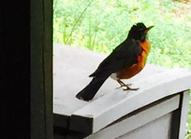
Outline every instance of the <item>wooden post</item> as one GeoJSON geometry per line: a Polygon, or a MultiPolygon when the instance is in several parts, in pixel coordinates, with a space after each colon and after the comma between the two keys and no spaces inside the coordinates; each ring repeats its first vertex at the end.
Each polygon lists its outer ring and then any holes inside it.
{"type": "Polygon", "coordinates": [[[189,109],[189,98],[190,98],[189,94],[189,90],[185,91],[184,91],[182,95],[182,101],[180,107],[181,111],[180,115],[180,119],[179,132],[179,138],[177,139],[184,139],[186,134],[186,128],[187,118],[189,117],[187,117],[189,109]]]}
{"type": "Polygon", "coordinates": [[[0,72],[0,81],[1,103],[0,108],[1,112],[0,117],[0,124],[2,131],[0,137],[2,139],[53,139],[52,112],[52,41],[52,17],[53,9],[52,0],[25,0],[23,1],[1,1],[0,4],[0,72]]]}
{"type": "Polygon", "coordinates": [[[53,11],[52,6],[53,8],[52,0],[32,0],[31,3],[31,139],[52,139],[53,137],[53,127],[52,123],[53,113],[52,92],[53,94],[52,85],[53,81],[52,80],[52,37],[53,33],[52,29],[53,27],[52,23],[53,21],[52,17],[53,11]]]}

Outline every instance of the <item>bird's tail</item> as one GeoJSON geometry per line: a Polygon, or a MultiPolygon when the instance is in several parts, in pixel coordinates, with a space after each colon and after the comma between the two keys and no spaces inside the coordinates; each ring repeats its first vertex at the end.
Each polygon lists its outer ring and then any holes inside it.
{"type": "Polygon", "coordinates": [[[90,83],[82,90],[75,96],[79,99],[82,99],[86,101],[88,101],[92,99],[96,94],[99,89],[107,78],[108,77],[94,77],[90,83]]]}

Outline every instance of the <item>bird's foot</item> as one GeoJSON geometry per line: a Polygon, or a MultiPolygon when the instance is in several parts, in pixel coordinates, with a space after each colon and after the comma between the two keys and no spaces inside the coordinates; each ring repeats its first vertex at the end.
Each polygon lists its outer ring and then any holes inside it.
{"type": "Polygon", "coordinates": [[[121,85],[121,86],[116,88],[116,89],[123,88],[124,91],[130,91],[128,90],[132,91],[136,91],[140,88],[134,88],[128,87],[131,85],[127,84],[125,85],[121,85]]]}
{"type": "Polygon", "coordinates": [[[136,91],[140,88],[131,88],[128,86],[124,86],[126,87],[122,90],[126,91],[130,91],[128,90],[132,91],[136,91]]]}
{"type": "Polygon", "coordinates": [[[127,84],[120,84],[120,86],[115,89],[119,89],[124,87],[127,87],[128,85],[128,87],[132,85],[131,83],[127,84]]]}
{"type": "Polygon", "coordinates": [[[130,83],[128,84],[122,85],[125,86],[132,86],[132,84],[130,83]]]}
{"type": "Polygon", "coordinates": [[[128,86],[131,86],[133,84],[126,84],[120,80],[117,80],[117,81],[120,85],[121,86],[117,88],[123,88],[124,91],[126,91],[130,90],[135,91],[139,89],[140,88],[132,88],[128,86]]]}
{"type": "Polygon", "coordinates": [[[140,88],[132,88],[128,86],[131,86],[133,84],[124,84],[119,87],[117,88],[123,88],[124,91],[130,91],[128,90],[135,91],[139,89],[140,88]]]}

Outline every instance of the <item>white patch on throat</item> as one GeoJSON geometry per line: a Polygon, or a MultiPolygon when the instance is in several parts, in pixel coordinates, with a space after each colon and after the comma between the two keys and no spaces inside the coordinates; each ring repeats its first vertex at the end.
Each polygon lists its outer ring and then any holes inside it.
{"type": "Polygon", "coordinates": [[[117,73],[113,73],[109,76],[113,79],[116,80],[120,79],[117,77],[117,73]]]}

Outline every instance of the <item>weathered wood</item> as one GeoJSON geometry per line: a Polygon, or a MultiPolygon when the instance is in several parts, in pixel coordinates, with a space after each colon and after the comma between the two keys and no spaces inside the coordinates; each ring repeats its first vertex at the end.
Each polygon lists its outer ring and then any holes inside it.
{"type": "Polygon", "coordinates": [[[165,115],[162,117],[160,117],[160,118],[153,121],[135,130],[120,137],[116,138],[117,139],[169,139],[169,130],[168,130],[170,126],[171,114],[170,112],[169,114],[165,115]]]}
{"type": "MultiPolygon", "coordinates": [[[[163,116],[166,115],[179,108],[180,96],[181,95],[177,95],[172,97],[161,101],[153,106],[148,107],[139,112],[134,114],[131,116],[127,116],[118,122],[116,122],[108,127],[107,127],[100,131],[87,137],[87,139],[114,139],[123,135],[128,134],[134,130],[136,130],[141,127],[144,126],[149,123],[154,121],[163,116]]],[[[163,131],[166,130],[168,131],[168,128],[166,128],[162,125],[159,125],[163,127],[163,131]]],[[[158,135],[158,134],[154,136],[156,136],[160,137],[163,136],[163,137],[167,135],[158,135]]],[[[148,135],[142,135],[142,139],[148,139],[143,137],[148,135]]],[[[170,127],[170,121],[168,121],[169,125],[166,126],[169,127],[170,127]]],[[[157,128],[153,129],[156,130],[157,128]]]]}
{"type": "MultiPolygon", "coordinates": [[[[63,115],[71,116],[71,114],[83,107],[89,104],[90,102],[81,101],[75,98],[75,96],[84,86],[88,84],[91,79],[92,78],[88,78],[88,75],[91,74],[102,60],[104,59],[105,55],[101,54],[95,53],[86,49],[84,49],[76,47],[65,47],[61,45],[54,45],[53,65],[54,89],[53,87],[54,95],[53,103],[54,101],[54,113],[56,113],[65,116],[63,115]]],[[[118,83],[109,78],[103,85],[98,92],[95,97],[91,102],[95,101],[101,97],[106,94],[112,93],[115,91],[120,91],[115,88],[118,87],[118,83]]],[[[135,83],[135,79],[139,79],[139,77],[146,76],[150,77],[160,73],[164,71],[164,68],[162,68],[158,66],[149,65],[138,76],[133,78],[134,80],[129,80],[129,82],[135,83]]]]}
{"type": "Polygon", "coordinates": [[[103,85],[98,92],[93,100],[89,102],[82,101],[75,98],[75,96],[84,86],[88,84],[91,79],[87,76],[93,72],[98,65],[106,56],[94,53],[80,48],[72,47],[66,47],[55,45],[54,50],[54,113],[60,115],[64,117],[70,117],[69,127],[70,131],[74,132],[78,132],[84,134],[88,134],[95,133],[106,127],[122,117],[136,110],[169,96],[188,89],[191,88],[191,71],[184,69],[169,69],[163,68],[153,65],[147,64],[141,73],[129,80],[133,85],[140,88],[138,91],[131,91],[125,92],[120,89],[115,88],[119,86],[115,81],[109,78],[103,85]]]}
{"type": "Polygon", "coordinates": [[[141,82],[137,81],[138,82],[145,87],[135,92],[131,91],[129,91],[129,93],[121,91],[117,91],[104,96],[84,107],[73,113],[71,117],[71,127],[72,125],[72,118],[74,117],[78,117],[78,116],[86,118],[93,118],[93,130],[92,128],[93,133],[94,133],[121,117],[128,113],[129,113],[139,108],[149,104],[157,100],[173,94],[176,92],[180,92],[187,89],[191,86],[191,73],[186,73],[185,71],[178,70],[174,70],[166,72],[165,72],[161,74],[154,76],[154,79],[152,78],[149,79],[147,78],[141,82]],[[127,106],[129,106],[125,109],[123,108],[127,106]]]}

